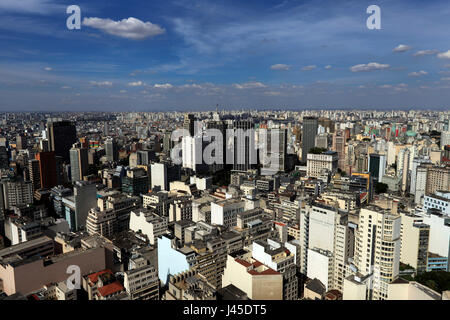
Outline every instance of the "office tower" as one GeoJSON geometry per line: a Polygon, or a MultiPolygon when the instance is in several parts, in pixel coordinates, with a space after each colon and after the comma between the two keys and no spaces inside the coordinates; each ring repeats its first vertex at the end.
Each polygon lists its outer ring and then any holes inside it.
{"type": "Polygon", "coordinates": [[[287,168],[286,160],[287,156],[287,129],[277,129],[260,129],[258,133],[259,133],[259,144],[263,143],[264,148],[259,150],[259,154],[260,162],[262,162],[261,175],[267,174],[270,175],[275,174],[279,172],[284,172],[287,168]],[[264,160],[264,157],[267,157],[267,161],[264,160]]]}
{"type": "Polygon", "coordinates": [[[18,179],[16,180],[10,180],[2,181],[3,190],[3,194],[4,208],[8,210],[11,210],[13,206],[25,205],[33,203],[33,183],[30,181],[23,181],[18,179]]]}
{"type": "Polygon", "coordinates": [[[205,168],[203,156],[203,151],[206,146],[206,140],[205,142],[202,135],[198,135],[194,137],[192,136],[187,136],[182,138],[182,164],[183,168],[187,168],[191,169],[196,172],[201,171],[205,168]]]}
{"type": "Polygon", "coordinates": [[[416,177],[415,182],[415,189],[414,196],[415,194],[414,202],[417,204],[422,204],[426,191],[427,179],[428,167],[432,166],[430,164],[421,164],[417,169],[416,177]]]}
{"type": "Polygon", "coordinates": [[[108,122],[105,122],[104,125],[104,134],[105,136],[109,136],[109,127],[108,122]]]}
{"type": "Polygon", "coordinates": [[[72,190],[68,188],[64,188],[61,184],[52,188],[51,191],[50,197],[54,212],[56,213],[57,217],[64,217],[65,213],[64,211],[63,198],[72,194],[72,190]]]}
{"type": "Polygon", "coordinates": [[[82,230],[84,228],[89,211],[91,208],[96,207],[97,201],[97,190],[95,184],[84,181],[75,181],[74,186],[74,195],[63,196],[63,203],[65,210],[65,218],[68,223],[71,230],[74,231],[82,230]]]}
{"type": "Polygon", "coordinates": [[[48,122],[47,126],[48,134],[48,138],[50,147],[50,151],[54,151],[56,156],[61,156],[64,162],[68,163],[70,160],[70,150],[73,144],[76,143],[77,139],[76,127],[74,123],[69,121],[59,121],[55,122],[48,122]]]}
{"type": "Polygon", "coordinates": [[[332,149],[332,150],[337,152],[338,154],[338,167],[342,170],[346,169],[345,168],[345,150],[346,140],[343,132],[342,131],[338,131],[333,134],[332,149]]]}
{"type": "Polygon", "coordinates": [[[319,154],[315,154],[309,153],[307,156],[307,176],[311,177],[318,178],[322,175],[324,171],[332,175],[337,171],[338,165],[338,156],[337,152],[333,151],[326,151],[319,154]]]}
{"type": "Polygon", "coordinates": [[[148,193],[149,189],[149,180],[147,172],[142,168],[130,168],[126,170],[126,175],[122,179],[122,192],[126,193],[130,195],[138,196],[142,194],[148,193]]]}
{"type": "Polygon", "coordinates": [[[6,147],[7,146],[0,146],[0,169],[5,169],[9,168],[9,158],[8,151],[6,147]]]}
{"type": "MultiPolygon", "coordinates": [[[[246,120],[235,120],[232,124],[233,134],[232,141],[233,147],[232,152],[233,162],[233,170],[240,171],[246,171],[252,168],[254,163],[256,164],[255,133],[253,127],[253,122],[246,120]]],[[[227,150],[227,164],[229,158],[227,150]]],[[[227,146],[230,141],[228,139],[227,146]]]]}
{"type": "Polygon", "coordinates": [[[415,194],[416,189],[417,173],[418,167],[422,164],[427,163],[431,163],[429,159],[429,157],[415,157],[413,160],[411,171],[410,180],[410,192],[411,194],[415,194]]]}
{"type": "Polygon", "coordinates": [[[311,149],[315,147],[315,139],[317,134],[318,124],[318,119],[314,117],[304,117],[303,119],[302,142],[302,162],[306,162],[307,160],[307,155],[310,151],[311,149]]]}
{"type": "Polygon", "coordinates": [[[328,149],[328,135],[326,134],[318,134],[315,139],[315,146],[319,148],[328,149]]]}
{"type": "MultiPolygon", "coordinates": [[[[219,131],[221,135],[221,138],[211,135],[211,142],[213,142],[217,139],[222,139],[217,141],[218,146],[217,155],[215,149],[212,156],[216,157],[221,160],[221,162],[214,164],[216,172],[217,171],[224,169],[228,163],[227,163],[226,159],[227,149],[226,137],[228,125],[225,121],[221,121],[216,119],[215,121],[208,121],[206,125],[208,130],[214,129],[219,131]]],[[[219,134],[215,132],[217,135],[219,134]]]]}
{"type": "Polygon", "coordinates": [[[369,171],[374,180],[378,182],[381,182],[382,178],[385,173],[386,163],[386,157],[385,155],[375,154],[370,154],[369,157],[369,171]]]}
{"type": "Polygon", "coordinates": [[[438,191],[446,191],[450,190],[450,166],[444,167],[440,167],[434,166],[428,168],[427,174],[426,187],[426,194],[432,194],[438,191]]]}
{"type": "Polygon", "coordinates": [[[184,119],[183,125],[183,129],[187,130],[190,136],[194,136],[195,132],[195,118],[193,114],[185,114],[184,119]]]}
{"type": "Polygon", "coordinates": [[[40,188],[45,189],[50,189],[57,185],[57,170],[55,154],[54,152],[40,152],[36,154],[36,159],[38,160],[39,164],[40,181],[41,185],[40,188]]]}
{"type": "Polygon", "coordinates": [[[163,138],[163,152],[169,155],[171,150],[175,144],[175,142],[171,140],[172,131],[167,131],[169,132],[165,132],[163,138]]]}
{"type": "Polygon", "coordinates": [[[389,141],[387,143],[387,165],[390,166],[395,163],[396,157],[396,151],[394,143],[395,142],[389,141]]]}
{"type": "Polygon", "coordinates": [[[33,160],[29,160],[29,164],[28,168],[29,172],[29,177],[32,182],[33,186],[33,189],[36,190],[41,189],[41,176],[40,171],[39,160],[35,159],[31,159],[33,160]]]}
{"type": "Polygon", "coordinates": [[[408,186],[410,181],[409,177],[410,165],[409,167],[410,161],[410,151],[408,148],[404,148],[399,152],[397,162],[397,176],[401,176],[401,189],[403,193],[407,192],[409,190],[408,186]]]}
{"type": "Polygon", "coordinates": [[[151,161],[155,158],[155,152],[150,150],[139,150],[135,153],[137,153],[137,165],[150,165],[151,161]]]}
{"type": "Polygon", "coordinates": [[[22,134],[18,134],[16,137],[16,149],[18,150],[22,150],[26,149],[28,145],[27,144],[27,138],[26,136],[22,134]]]}
{"type": "Polygon", "coordinates": [[[118,147],[117,142],[112,138],[108,138],[105,143],[106,157],[108,161],[113,162],[118,160],[118,147]]]}
{"type": "Polygon", "coordinates": [[[369,287],[369,292],[368,299],[379,300],[383,300],[387,298],[387,294],[388,284],[397,279],[399,272],[399,267],[401,247],[401,241],[400,237],[401,229],[401,219],[400,215],[396,215],[387,210],[374,206],[370,206],[360,210],[358,228],[356,234],[356,240],[354,260],[355,265],[361,275],[371,277],[372,281],[368,283],[369,287]],[[372,288],[372,294],[370,294],[370,285],[372,288]]]}
{"type": "Polygon", "coordinates": [[[88,175],[89,170],[88,155],[88,149],[82,148],[80,144],[74,144],[73,148],[70,151],[71,178],[71,182],[82,180],[84,176],[88,175]]]}
{"type": "Polygon", "coordinates": [[[46,139],[40,139],[39,144],[40,151],[45,152],[49,152],[50,150],[49,141],[46,139]]]}
{"type": "Polygon", "coordinates": [[[412,266],[418,273],[426,272],[427,266],[427,257],[429,242],[430,230],[430,226],[423,223],[423,218],[413,214],[401,212],[401,252],[400,261],[405,264],[412,266]]]}
{"type": "Polygon", "coordinates": [[[308,239],[307,248],[306,273],[308,277],[312,279],[316,278],[320,280],[327,290],[336,289],[343,292],[343,281],[346,276],[346,267],[348,263],[348,259],[353,256],[354,246],[354,228],[348,226],[348,213],[335,208],[331,206],[318,203],[314,203],[306,208],[309,212],[307,221],[304,232],[308,233],[306,237],[308,239]]]}
{"type": "Polygon", "coordinates": [[[64,163],[63,158],[59,156],[55,156],[56,175],[57,186],[65,183],[66,180],[67,182],[67,176],[64,175],[64,163]]]}

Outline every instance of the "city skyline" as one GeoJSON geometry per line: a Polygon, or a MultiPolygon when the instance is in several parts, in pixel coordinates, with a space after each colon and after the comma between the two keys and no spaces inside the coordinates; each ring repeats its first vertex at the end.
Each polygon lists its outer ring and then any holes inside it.
{"type": "Polygon", "coordinates": [[[447,38],[449,6],[443,1],[412,2],[400,1],[347,1],[338,5],[328,1],[300,1],[228,2],[224,4],[208,1],[188,2],[184,1],[143,3],[138,1],[109,3],[105,1],[70,3],[66,1],[29,0],[20,2],[4,1],[0,4],[0,37],[2,41],[0,75],[1,111],[122,111],[213,110],[217,104],[224,109],[376,109],[381,110],[404,109],[424,109],[447,110],[450,96],[450,54],[447,38]],[[82,24],[80,30],[68,30],[66,8],[73,4],[80,6],[82,24]],[[365,10],[374,3],[381,8],[381,30],[368,30],[366,20],[370,15],[365,10]]]}

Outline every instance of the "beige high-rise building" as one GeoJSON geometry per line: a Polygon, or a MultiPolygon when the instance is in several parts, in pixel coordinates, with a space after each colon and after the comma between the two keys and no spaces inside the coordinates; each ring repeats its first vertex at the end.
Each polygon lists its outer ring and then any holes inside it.
{"type": "Polygon", "coordinates": [[[430,226],[423,223],[423,218],[419,216],[407,213],[401,213],[401,252],[400,261],[413,267],[418,273],[426,271],[427,265],[427,257],[429,238],[430,230],[430,226]]]}
{"type": "Polygon", "coordinates": [[[378,300],[383,300],[387,298],[388,283],[398,278],[399,269],[401,242],[400,236],[401,232],[401,219],[400,215],[392,214],[390,210],[385,210],[376,206],[370,206],[360,210],[359,224],[356,236],[356,241],[354,261],[359,273],[365,276],[372,275],[372,281],[368,281],[369,289],[372,288],[371,292],[368,296],[369,299],[378,300]]]}
{"type": "Polygon", "coordinates": [[[439,190],[450,190],[450,166],[444,167],[440,167],[434,166],[436,167],[430,167],[427,172],[426,194],[432,194],[439,190]]]}

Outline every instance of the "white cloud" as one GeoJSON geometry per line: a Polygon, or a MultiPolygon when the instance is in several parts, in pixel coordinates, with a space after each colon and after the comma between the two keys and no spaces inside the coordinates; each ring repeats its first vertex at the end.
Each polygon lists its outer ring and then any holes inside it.
{"type": "Polygon", "coordinates": [[[417,52],[412,55],[414,56],[424,56],[431,55],[439,53],[439,51],[434,49],[435,50],[423,50],[417,51],[417,52]]]}
{"type": "Polygon", "coordinates": [[[450,77],[444,77],[440,79],[443,81],[450,81],[450,77]]]}
{"type": "Polygon", "coordinates": [[[248,83],[238,84],[233,84],[234,87],[238,89],[248,89],[259,88],[263,88],[267,87],[267,86],[260,82],[246,82],[248,83]]]}
{"type": "Polygon", "coordinates": [[[374,62],[371,62],[367,64],[359,64],[351,67],[350,70],[353,72],[366,72],[371,71],[388,69],[391,66],[388,64],[382,64],[374,62]]]}
{"type": "Polygon", "coordinates": [[[417,72],[412,72],[407,75],[410,77],[419,77],[423,75],[427,75],[429,73],[427,72],[422,70],[417,72]]]}
{"type": "Polygon", "coordinates": [[[302,67],[302,69],[300,70],[304,71],[308,71],[316,69],[318,67],[315,65],[308,65],[310,66],[306,66],[302,67]]]}
{"type": "Polygon", "coordinates": [[[401,44],[399,45],[393,49],[393,52],[405,52],[410,50],[413,48],[410,46],[401,44]]]}
{"type": "Polygon", "coordinates": [[[443,52],[438,54],[437,57],[443,59],[450,59],[450,50],[449,50],[445,52],[443,52]]]}
{"type": "Polygon", "coordinates": [[[173,85],[168,83],[164,84],[155,84],[154,87],[155,88],[169,89],[173,87],[173,85]]]}
{"type": "Polygon", "coordinates": [[[325,69],[329,70],[330,69],[333,67],[331,65],[327,65],[326,67],[325,65],[325,69]]]}
{"type": "Polygon", "coordinates": [[[50,0],[0,0],[0,11],[7,11],[23,13],[49,14],[55,12],[65,10],[65,6],[61,4],[55,4],[56,1],[50,0]]]}
{"type": "Polygon", "coordinates": [[[102,87],[103,86],[112,86],[112,82],[108,81],[96,82],[98,81],[90,81],[90,84],[93,85],[102,87]]]}
{"type": "Polygon", "coordinates": [[[120,93],[126,93],[128,91],[126,90],[120,90],[120,93]]]}
{"type": "Polygon", "coordinates": [[[290,65],[282,64],[275,64],[271,66],[270,69],[275,70],[282,70],[286,71],[290,70],[291,66],[290,65]]]}
{"type": "Polygon", "coordinates": [[[69,86],[62,86],[61,89],[71,89],[71,87],[69,86]]]}
{"type": "Polygon", "coordinates": [[[45,67],[44,69],[45,71],[49,71],[54,70],[50,67],[45,67]]]}
{"type": "Polygon", "coordinates": [[[83,25],[86,26],[98,29],[106,33],[117,36],[121,37],[135,40],[139,40],[163,34],[165,30],[159,26],[150,22],[144,22],[138,19],[132,17],[118,21],[114,21],[110,19],[105,19],[94,17],[90,18],[83,18],[83,25]]]}
{"type": "Polygon", "coordinates": [[[379,86],[379,88],[383,88],[384,89],[388,88],[392,88],[392,85],[387,84],[379,86]]]}
{"type": "Polygon", "coordinates": [[[136,87],[144,85],[144,83],[143,82],[139,80],[139,81],[130,82],[129,81],[128,86],[136,87]]]}

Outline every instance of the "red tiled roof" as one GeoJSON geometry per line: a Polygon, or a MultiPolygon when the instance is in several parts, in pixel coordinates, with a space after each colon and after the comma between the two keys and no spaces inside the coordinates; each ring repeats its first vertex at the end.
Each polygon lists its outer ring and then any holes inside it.
{"type": "Polygon", "coordinates": [[[123,291],[124,289],[124,287],[117,281],[114,282],[108,285],[98,288],[98,291],[101,296],[105,297],[117,292],[123,291]]]}
{"type": "Polygon", "coordinates": [[[276,275],[280,274],[280,273],[274,270],[269,268],[269,269],[266,270],[261,272],[260,274],[269,275],[276,275]]]}
{"type": "Polygon", "coordinates": [[[286,226],[286,224],[284,223],[274,221],[276,222],[273,222],[277,225],[282,226],[286,226]]]}
{"type": "Polygon", "coordinates": [[[248,267],[252,265],[248,262],[241,259],[235,259],[235,261],[246,267],[248,267]]]}
{"type": "Polygon", "coordinates": [[[108,273],[112,275],[113,274],[111,270],[107,269],[101,271],[88,275],[88,276],[91,282],[96,283],[98,281],[98,277],[103,274],[108,273]]]}

